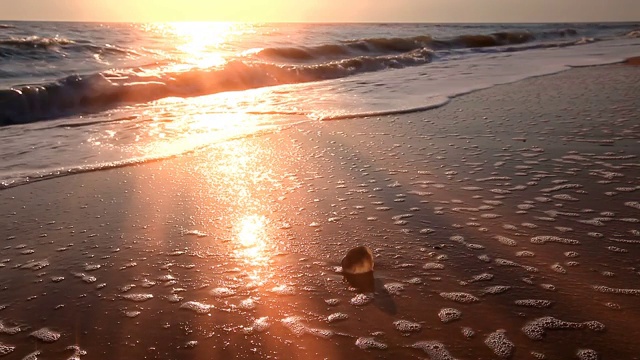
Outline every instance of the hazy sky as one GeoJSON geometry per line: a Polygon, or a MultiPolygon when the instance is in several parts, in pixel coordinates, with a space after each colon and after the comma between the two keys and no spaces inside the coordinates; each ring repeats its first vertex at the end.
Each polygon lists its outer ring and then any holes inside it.
{"type": "Polygon", "coordinates": [[[88,21],[175,21],[198,20],[225,21],[306,21],[329,22],[356,21],[387,22],[407,21],[412,22],[548,22],[595,21],[640,21],[640,0],[177,0],[0,0],[0,20],[65,20],[88,21]]]}

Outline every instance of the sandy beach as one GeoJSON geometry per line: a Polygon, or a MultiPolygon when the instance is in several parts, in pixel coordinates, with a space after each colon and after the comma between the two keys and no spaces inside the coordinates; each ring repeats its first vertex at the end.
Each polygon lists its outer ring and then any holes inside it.
{"type": "Polygon", "coordinates": [[[0,191],[0,354],[3,359],[41,358],[124,359],[499,359],[640,359],[640,307],[640,67],[620,64],[576,69],[495,87],[458,97],[440,109],[395,116],[301,123],[277,132],[234,140],[169,160],[42,181],[0,191]],[[375,255],[376,294],[359,294],[347,286],[339,272],[340,260],[349,248],[367,244],[375,255]]]}

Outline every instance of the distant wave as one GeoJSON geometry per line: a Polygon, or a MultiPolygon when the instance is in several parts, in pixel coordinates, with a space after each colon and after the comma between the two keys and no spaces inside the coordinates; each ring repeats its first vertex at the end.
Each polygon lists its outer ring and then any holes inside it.
{"type": "Polygon", "coordinates": [[[0,41],[0,58],[25,58],[36,59],[45,58],[53,54],[58,54],[62,52],[89,52],[95,54],[114,54],[119,55],[139,54],[135,51],[130,49],[125,49],[110,45],[99,46],[87,41],[76,41],[59,37],[48,37],[28,36],[30,37],[2,39],[0,41]]]}
{"type": "Polygon", "coordinates": [[[0,24],[0,29],[10,29],[15,28],[15,26],[7,24],[0,24]]]}
{"type": "Polygon", "coordinates": [[[640,30],[635,30],[626,34],[626,37],[633,38],[640,38],[640,30]]]}
{"type": "Polygon", "coordinates": [[[396,37],[390,38],[369,38],[344,41],[337,44],[329,44],[307,47],[286,47],[266,48],[257,53],[259,57],[274,60],[303,61],[317,61],[325,59],[338,58],[371,54],[379,55],[409,52],[420,49],[428,49],[436,51],[458,49],[471,49],[523,44],[539,40],[551,40],[578,36],[578,30],[570,28],[535,33],[524,31],[500,32],[489,34],[473,34],[458,36],[451,39],[435,39],[428,35],[400,38],[396,37]]]}
{"type": "Polygon", "coordinates": [[[0,40],[0,45],[11,46],[21,48],[48,48],[54,46],[59,46],[63,45],[74,44],[74,41],[63,38],[55,37],[51,38],[34,36],[22,38],[15,38],[0,40]]]}

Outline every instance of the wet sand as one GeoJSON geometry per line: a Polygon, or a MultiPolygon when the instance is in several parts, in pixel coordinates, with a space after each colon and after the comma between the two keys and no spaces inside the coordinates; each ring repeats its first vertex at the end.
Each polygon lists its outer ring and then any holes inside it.
{"type": "Polygon", "coordinates": [[[38,182],[0,192],[0,354],[3,359],[20,359],[36,351],[49,360],[80,355],[82,359],[181,359],[273,358],[286,359],[420,358],[443,359],[640,359],[640,238],[640,69],[634,66],[614,65],[579,69],[496,87],[457,98],[441,108],[426,112],[377,118],[305,123],[274,133],[231,141],[199,152],[165,161],[38,182]],[[368,245],[375,255],[375,295],[359,294],[349,288],[338,272],[341,258],[350,247],[368,245]]]}

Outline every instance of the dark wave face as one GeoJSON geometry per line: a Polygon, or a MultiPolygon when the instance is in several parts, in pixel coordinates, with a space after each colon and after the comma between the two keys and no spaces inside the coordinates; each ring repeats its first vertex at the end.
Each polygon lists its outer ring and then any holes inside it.
{"type": "Polygon", "coordinates": [[[403,53],[421,49],[427,49],[435,51],[459,49],[472,49],[524,44],[541,40],[551,40],[578,36],[578,30],[569,28],[553,31],[544,31],[536,34],[528,31],[498,32],[490,34],[478,34],[462,35],[447,39],[436,39],[427,35],[402,38],[395,37],[391,38],[371,38],[343,41],[338,44],[330,44],[315,46],[266,48],[257,53],[260,58],[272,60],[299,61],[318,61],[323,59],[338,58],[361,55],[373,54],[378,55],[403,53]]]}
{"type": "Polygon", "coordinates": [[[65,56],[69,53],[85,53],[99,55],[107,54],[118,55],[126,55],[137,54],[137,52],[129,49],[123,49],[113,45],[103,46],[95,45],[85,41],[75,41],[63,38],[45,38],[33,36],[24,38],[13,38],[0,40],[0,58],[19,58],[46,59],[54,55],[65,56]]]}

